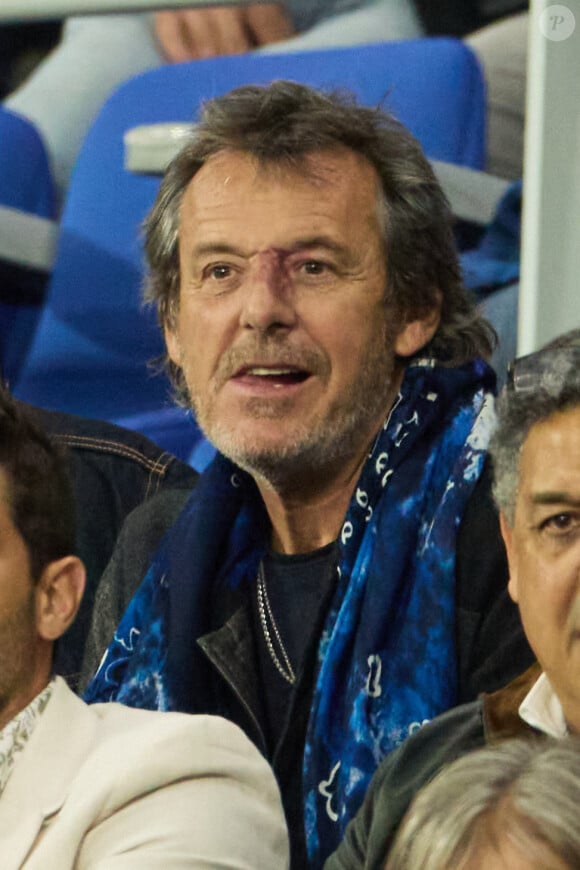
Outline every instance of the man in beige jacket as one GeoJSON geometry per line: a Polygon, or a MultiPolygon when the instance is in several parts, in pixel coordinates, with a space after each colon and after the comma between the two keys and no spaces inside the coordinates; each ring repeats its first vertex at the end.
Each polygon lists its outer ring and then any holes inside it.
{"type": "Polygon", "coordinates": [[[117,704],[86,705],[73,694],[63,680],[50,678],[54,644],[74,620],[84,587],[84,567],[74,553],[73,507],[62,458],[44,435],[29,422],[5,394],[0,394],[0,866],[5,870],[43,868],[128,870],[132,868],[287,868],[288,860],[287,834],[277,787],[267,764],[237,726],[218,717],[155,713],[130,709],[117,704]]]}

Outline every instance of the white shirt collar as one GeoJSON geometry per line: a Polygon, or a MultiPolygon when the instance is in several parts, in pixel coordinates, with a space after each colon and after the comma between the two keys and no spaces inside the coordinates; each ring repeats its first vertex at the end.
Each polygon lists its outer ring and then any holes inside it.
{"type": "Polygon", "coordinates": [[[567,735],[568,729],[561,704],[550,683],[546,674],[542,673],[530,690],[520,705],[518,713],[521,719],[534,728],[552,737],[561,738],[567,735]]]}
{"type": "Polygon", "coordinates": [[[54,685],[53,679],[43,690],[0,731],[0,796],[3,791],[12,772],[15,763],[20,754],[24,749],[35,727],[51,696],[54,685]]]}

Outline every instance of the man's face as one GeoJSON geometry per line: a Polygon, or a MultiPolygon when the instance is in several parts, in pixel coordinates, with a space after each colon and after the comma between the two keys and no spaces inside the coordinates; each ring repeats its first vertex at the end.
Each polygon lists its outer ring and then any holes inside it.
{"type": "Polygon", "coordinates": [[[519,468],[519,483],[513,529],[501,518],[508,554],[510,573],[509,593],[519,606],[523,624],[529,642],[560,700],[570,727],[580,732],[580,407],[556,414],[532,427],[522,447],[519,468]]]}
{"type": "Polygon", "coordinates": [[[0,470],[0,727],[25,705],[19,699],[29,697],[31,683],[36,673],[37,651],[36,606],[36,588],[31,575],[27,548],[10,515],[7,499],[7,480],[4,472],[0,470]]]}
{"type": "Polygon", "coordinates": [[[296,470],[320,469],[339,459],[363,456],[393,396],[394,355],[400,333],[392,308],[385,302],[387,275],[375,171],[368,162],[346,149],[312,154],[305,169],[259,168],[250,155],[228,150],[213,156],[192,180],[185,193],[181,209],[180,250],[181,278],[179,308],[166,332],[169,355],[183,369],[197,419],[207,436],[221,451],[251,471],[272,480],[296,470]]]}

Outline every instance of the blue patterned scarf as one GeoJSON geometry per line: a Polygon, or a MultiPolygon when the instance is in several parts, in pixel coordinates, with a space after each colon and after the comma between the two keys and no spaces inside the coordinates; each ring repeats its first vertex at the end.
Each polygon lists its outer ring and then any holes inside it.
{"type": "MultiPolygon", "coordinates": [[[[350,819],[358,809],[372,775],[382,757],[422,724],[457,702],[454,593],[456,534],[471,492],[481,472],[493,417],[490,395],[495,376],[480,360],[458,368],[446,368],[426,360],[408,366],[399,395],[364,465],[339,535],[339,578],[319,647],[319,665],[304,755],[305,827],[311,866],[318,868],[339,842],[350,819]]],[[[130,604],[85,698],[90,701],[116,700],[137,707],[199,711],[192,699],[203,697],[208,665],[196,649],[195,639],[209,630],[211,590],[255,583],[257,567],[270,537],[267,519],[253,481],[219,454],[197,485],[177,522],[165,537],[140,588],[130,604]]]]}

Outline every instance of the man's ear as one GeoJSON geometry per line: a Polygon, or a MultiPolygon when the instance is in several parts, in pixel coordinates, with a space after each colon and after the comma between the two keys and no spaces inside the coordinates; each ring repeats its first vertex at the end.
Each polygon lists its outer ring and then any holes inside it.
{"type": "Polygon", "coordinates": [[[165,323],[163,328],[166,347],[168,355],[172,362],[179,367],[181,367],[182,357],[181,343],[177,331],[175,323],[165,323]]]}
{"type": "Polygon", "coordinates": [[[513,538],[513,530],[504,513],[500,512],[499,516],[500,528],[506,551],[508,563],[509,572],[508,591],[512,599],[516,604],[518,601],[518,580],[517,561],[513,538]]]}
{"type": "Polygon", "coordinates": [[[38,636],[45,640],[54,642],[66,631],[75,619],[85,589],[86,573],[82,560],[75,556],[66,556],[45,566],[36,585],[36,615],[38,636]]]}
{"type": "Polygon", "coordinates": [[[398,356],[409,357],[414,355],[432,339],[439,325],[441,317],[441,293],[437,291],[435,304],[415,319],[405,321],[396,338],[395,345],[395,352],[398,356]]]}

